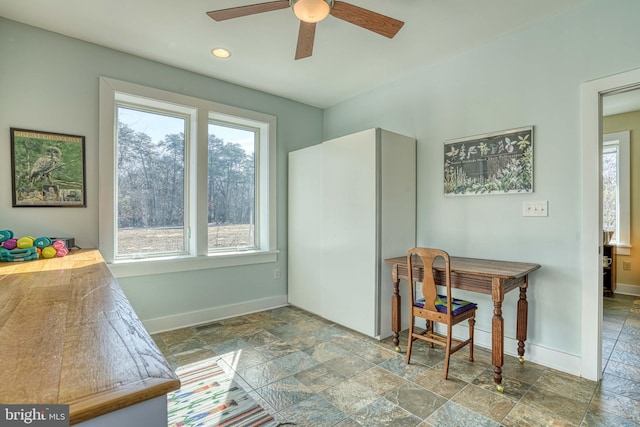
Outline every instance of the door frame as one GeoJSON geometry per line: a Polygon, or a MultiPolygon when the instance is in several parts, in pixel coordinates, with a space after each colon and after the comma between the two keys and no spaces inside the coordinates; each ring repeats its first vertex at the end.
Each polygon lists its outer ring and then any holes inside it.
{"type": "Polygon", "coordinates": [[[601,261],[602,245],[602,187],[601,164],[602,136],[602,96],[640,87],[640,69],[638,69],[582,83],[582,234],[582,273],[583,283],[582,287],[581,368],[581,377],[596,381],[602,378],[602,327],[603,311],[601,261]]]}

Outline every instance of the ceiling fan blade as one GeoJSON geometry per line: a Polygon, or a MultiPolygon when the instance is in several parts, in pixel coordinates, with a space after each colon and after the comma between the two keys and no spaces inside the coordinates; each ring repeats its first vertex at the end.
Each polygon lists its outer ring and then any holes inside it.
{"type": "Polygon", "coordinates": [[[297,47],[295,57],[296,60],[312,56],[313,49],[316,26],[316,23],[308,23],[300,20],[299,34],[298,35],[297,47]]]}
{"type": "Polygon", "coordinates": [[[236,7],[214,11],[207,12],[208,16],[217,21],[221,21],[229,19],[251,15],[280,9],[289,8],[290,6],[289,0],[278,0],[268,2],[236,7]]]}
{"type": "Polygon", "coordinates": [[[393,38],[403,26],[404,22],[395,19],[342,1],[336,1],[330,12],[331,15],[335,17],[372,31],[389,38],[393,38]]]}

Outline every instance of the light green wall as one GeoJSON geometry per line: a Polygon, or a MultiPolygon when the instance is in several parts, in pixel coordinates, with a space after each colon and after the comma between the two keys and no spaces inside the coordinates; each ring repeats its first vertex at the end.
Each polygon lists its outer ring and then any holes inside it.
{"type": "MultiPolygon", "coordinates": [[[[277,206],[278,246],[281,251],[277,263],[194,271],[185,273],[125,278],[119,280],[139,316],[144,320],[241,303],[248,301],[286,295],[286,169],[287,153],[303,144],[317,143],[322,140],[322,110],[313,107],[196,74],[0,18],[0,183],[0,229],[11,229],[18,235],[43,235],[74,236],[80,247],[98,247],[98,97],[99,77],[103,76],[197,97],[277,116],[277,206]],[[12,208],[9,133],[10,127],[41,130],[86,136],[87,208],[12,208]],[[273,270],[277,266],[283,273],[281,280],[273,280],[273,270]]],[[[225,66],[212,60],[211,67],[225,66]]]]}
{"type": "Polygon", "coordinates": [[[631,195],[630,208],[631,243],[632,247],[630,256],[618,256],[617,261],[617,283],[628,285],[637,286],[640,294],[640,193],[637,192],[640,187],[640,111],[636,111],[627,113],[608,116],[603,119],[603,133],[611,133],[623,131],[630,131],[630,151],[631,157],[630,168],[631,172],[630,183],[630,191],[631,195]],[[631,262],[631,270],[623,270],[623,261],[631,262]]]}
{"type": "MultiPolygon", "coordinates": [[[[440,247],[455,255],[540,263],[543,268],[532,274],[529,290],[529,317],[528,342],[542,351],[549,348],[562,354],[577,356],[581,355],[581,244],[582,192],[581,85],[587,81],[640,67],[640,27],[636,24],[640,13],[640,3],[636,0],[592,0],[555,18],[508,35],[496,41],[425,68],[409,71],[396,81],[325,110],[325,139],[332,138],[375,126],[417,137],[418,164],[417,244],[440,247]],[[527,125],[534,125],[534,194],[443,197],[443,143],[448,140],[527,125]],[[549,216],[540,218],[523,217],[523,201],[549,201],[549,216]]],[[[463,296],[480,303],[476,327],[481,331],[491,331],[493,305],[489,296],[469,294],[463,296]]],[[[507,293],[503,308],[506,337],[515,338],[517,292],[507,293]]]]}
{"type": "MultiPolygon", "coordinates": [[[[538,262],[544,267],[531,276],[528,343],[573,355],[580,354],[581,244],[581,84],[590,80],[640,67],[640,28],[636,22],[640,12],[638,0],[590,0],[585,5],[536,26],[513,33],[493,43],[456,56],[430,67],[407,72],[401,79],[326,110],[321,110],[23,25],[0,18],[0,135],[4,134],[4,155],[0,155],[0,228],[11,228],[18,234],[75,235],[80,246],[89,247],[98,245],[97,181],[98,177],[98,76],[104,76],[212,100],[278,116],[278,246],[282,249],[277,266],[286,272],[286,153],[304,146],[371,127],[381,127],[418,138],[418,244],[442,247],[457,255],[538,262]],[[87,135],[87,209],[11,208],[8,138],[10,126],[87,135]],[[444,140],[534,124],[534,194],[445,198],[442,194],[442,161],[444,140]],[[523,201],[549,200],[549,218],[522,218],[523,201]]],[[[143,320],[285,294],[286,273],[280,281],[272,280],[273,264],[121,279],[121,284],[143,320]]],[[[481,304],[477,328],[489,332],[493,307],[488,296],[469,295],[481,304]]],[[[504,309],[506,337],[515,337],[515,291],[507,294],[504,309]]]]}

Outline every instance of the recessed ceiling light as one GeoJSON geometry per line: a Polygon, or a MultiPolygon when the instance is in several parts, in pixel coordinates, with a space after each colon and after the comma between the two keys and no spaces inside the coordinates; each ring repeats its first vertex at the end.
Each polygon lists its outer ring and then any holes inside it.
{"type": "Polygon", "coordinates": [[[222,48],[213,48],[211,52],[213,56],[224,59],[231,57],[231,53],[229,50],[222,48]]]}

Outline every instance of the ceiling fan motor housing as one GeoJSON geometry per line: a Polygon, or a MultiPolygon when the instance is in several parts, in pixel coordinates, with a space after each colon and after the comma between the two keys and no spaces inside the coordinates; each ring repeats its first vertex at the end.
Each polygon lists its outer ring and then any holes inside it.
{"type": "Polygon", "coordinates": [[[326,18],[329,14],[334,4],[334,0],[289,0],[290,5],[297,18],[308,23],[316,23],[326,18]]]}

